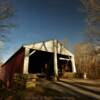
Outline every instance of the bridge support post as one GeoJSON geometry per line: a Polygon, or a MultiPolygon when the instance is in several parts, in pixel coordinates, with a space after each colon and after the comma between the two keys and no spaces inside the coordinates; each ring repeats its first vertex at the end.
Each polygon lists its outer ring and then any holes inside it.
{"type": "Polygon", "coordinates": [[[58,76],[58,66],[57,53],[57,42],[58,41],[54,40],[54,80],[57,80],[58,76]]]}

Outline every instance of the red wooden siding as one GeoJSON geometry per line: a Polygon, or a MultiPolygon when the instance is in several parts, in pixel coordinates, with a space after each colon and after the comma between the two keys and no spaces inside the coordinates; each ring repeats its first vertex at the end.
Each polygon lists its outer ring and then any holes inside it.
{"type": "Polygon", "coordinates": [[[25,49],[23,47],[13,55],[2,67],[4,67],[5,68],[4,81],[11,81],[12,77],[14,73],[23,73],[23,65],[24,61],[25,49]]]}

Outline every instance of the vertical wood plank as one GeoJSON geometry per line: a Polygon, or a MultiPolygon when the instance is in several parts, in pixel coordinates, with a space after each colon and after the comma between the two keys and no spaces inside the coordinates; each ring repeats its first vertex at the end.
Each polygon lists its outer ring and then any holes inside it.
{"type": "Polygon", "coordinates": [[[57,42],[58,41],[54,40],[54,46],[53,44],[54,48],[53,46],[54,50],[54,71],[55,79],[57,79],[58,75],[58,67],[57,54],[57,42]]]}
{"type": "Polygon", "coordinates": [[[25,48],[25,56],[24,61],[23,72],[24,74],[28,74],[29,61],[29,51],[30,49],[29,48],[25,48]]]}
{"type": "Polygon", "coordinates": [[[76,72],[75,62],[74,58],[74,54],[73,56],[71,56],[72,68],[72,72],[76,72]]]}

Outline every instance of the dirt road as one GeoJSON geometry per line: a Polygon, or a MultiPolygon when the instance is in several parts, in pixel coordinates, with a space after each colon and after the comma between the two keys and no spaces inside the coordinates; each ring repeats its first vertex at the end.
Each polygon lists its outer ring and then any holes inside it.
{"type": "Polygon", "coordinates": [[[79,80],[75,81],[77,80],[66,80],[62,79],[59,81],[55,81],[55,82],[53,81],[41,80],[38,82],[39,90],[40,88],[39,92],[44,96],[46,96],[51,98],[50,100],[52,99],[57,100],[100,100],[100,83],[96,83],[88,81],[89,80],[83,81],[79,80]]]}
{"type": "Polygon", "coordinates": [[[89,80],[73,79],[60,79],[59,81],[55,81],[43,79],[41,79],[41,78],[37,80],[37,84],[36,87],[27,89],[17,89],[17,88],[14,90],[8,89],[4,90],[0,90],[0,100],[100,100],[100,80],[89,80]]]}

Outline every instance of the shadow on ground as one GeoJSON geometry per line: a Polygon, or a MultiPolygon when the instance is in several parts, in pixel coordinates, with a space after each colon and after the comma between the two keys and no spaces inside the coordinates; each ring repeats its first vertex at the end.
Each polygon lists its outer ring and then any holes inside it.
{"type": "MultiPolygon", "coordinates": [[[[100,100],[93,97],[80,93],[82,92],[77,92],[74,88],[70,88],[68,85],[73,85],[71,86],[78,87],[81,91],[81,89],[85,89],[83,90],[88,91],[88,89],[84,88],[80,87],[82,86],[78,86],[78,85],[73,83],[73,84],[67,82],[63,82],[65,85],[66,83],[66,86],[62,85],[64,84],[59,84],[60,80],[58,83],[53,81],[43,80],[45,79],[41,80],[43,79],[39,80],[38,79],[37,86],[36,88],[32,88],[23,90],[17,89],[19,90],[15,89],[17,90],[7,90],[3,91],[3,90],[1,91],[0,89],[0,100],[100,100]]],[[[90,89],[89,91],[91,92],[90,89]]]]}

